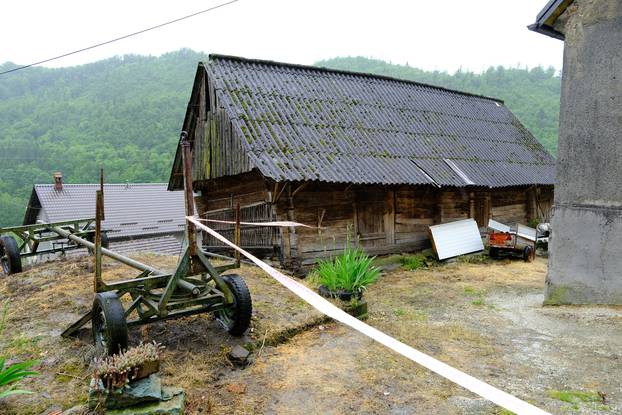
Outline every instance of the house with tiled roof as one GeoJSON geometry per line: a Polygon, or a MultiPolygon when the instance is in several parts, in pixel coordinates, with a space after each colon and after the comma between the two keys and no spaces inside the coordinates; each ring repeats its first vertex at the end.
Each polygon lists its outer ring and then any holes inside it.
{"type": "MultiPolygon", "coordinates": [[[[199,64],[182,129],[188,132],[193,152],[193,184],[200,216],[211,218],[232,218],[234,205],[241,204],[242,220],[296,220],[322,229],[285,229],[274,232],[261,228],[242,228],[243,246],[279,256],[284,265],[298,268],[342,249],[349,239],[355,239],[368,253],[379,254],[420,249],[429,245],[427,230],[430,225],[472,217],[483,228],[491,217],[506,222],[522,222],[547,216],[552,200],[555,160],[500,100],[415,82],[368,74],[211,54],[209,62],[199,64]]],[[[183,189],[181,151],[178,146],[169,183],[169,190],[183,189]]],[[[206,246],[218,245],[217,241],[206,238],[206,246]]],[[[223,232],[233,232],[223,224],[223,232]]]]}
{"type": "MultiPolygon", "coordinates": [[[[125,184],[104,184],[105,206],[105,219],[102,223],[102,229],[106,232],[111,250],[121,253],[148,252],[175,255],[180,253],[184,232],[184,201],[182,192],[169,192],[165,183],[127,183],[125,184]]],[[[99,184],[64,184],[61,179],[55,184],[34,184],[23,222],[25,226],[40,221],[48,223],[95,217],[95,203],[96,191],[100,188],[99,184]]]]}

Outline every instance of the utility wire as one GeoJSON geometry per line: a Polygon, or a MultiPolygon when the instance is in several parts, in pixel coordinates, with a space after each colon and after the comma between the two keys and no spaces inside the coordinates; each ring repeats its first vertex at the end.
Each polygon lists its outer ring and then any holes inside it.
{"type": "Polygon", "coordinates": [[[125,39],[150,31],[190,18],[191,18],[237,2],[241,0],[231,0],[229,1],[212,7],[207,9],[203,10],[172,20],[147,28],[116,38],[80,49],[57,56],[33,63],[1,72],[0,75],[3,75],[20,70],[35,66],[72,55],[76,54],[102,46],[116,42],[125,39]]]}

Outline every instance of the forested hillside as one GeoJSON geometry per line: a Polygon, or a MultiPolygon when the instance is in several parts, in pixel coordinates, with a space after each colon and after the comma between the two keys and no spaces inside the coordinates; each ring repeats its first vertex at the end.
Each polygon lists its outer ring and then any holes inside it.
{"type": "MultiPolygon", "coordinates": [[[[109,59],[86,65],[61,69],[33,68],[0,76],[0,226],[21,223],[33,183],[52,183],[52,172],[61,170],[67,183],[87,183],[97,181],[99,165],[105,168],[107,182],[158,182],[167,181],[187,102],[190,94],[197,62],[207,58],[203,55],[186,49],[158,57],[130,56],[109,59]]],[[[10,64],[0,65],[0,71],[10,68],[10,64]]]]}
{"type": "MultiPolygon", "coordinates": [[[[32,68],[0,77],[0,226],[21,223],[33,183],[52,183],[52,172],[61,170],[67,183],[96,182],[99,166],[105,167],[107,182],[158,182],[167,181],[197,62],[206,59],[206,55],[188,50],[183,50],[158,57],[130,56],[109,59],[82,66],[56,69],[32,68]]],[[[483,74],[427,72],[413,68],[362,58],[339,58],[317,63],[322,66],[383,74],[502,98],[527,127],[554,153],[556,144],[560,81],[553,70],[492,68],[483,74]]],[[[0,66],[0,72],[15,66],[7,63],[0,66]]]]}

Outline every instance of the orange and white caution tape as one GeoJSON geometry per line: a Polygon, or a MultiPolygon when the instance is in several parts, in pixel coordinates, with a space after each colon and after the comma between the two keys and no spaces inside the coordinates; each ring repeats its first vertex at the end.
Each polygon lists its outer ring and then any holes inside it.
{"type": "Polygon", "coordinates": [[[368,325],[340,309],[304,285],[288,277],[230,241],[209,227],[201,223],[193,217],[188,216],[186,219],[214,237],[238,251],[295,294],[324,314],[352,328],[417,363],[474,393],[498,405],[519,415],[550,415],[549,413],[469,375],[415,349],[368,325]]]}
{"type": "MultiPolygon", "coordinates": [[[[262,222],[242,222],[241,220],[240,225],[256,226],[279,227],[303,227],[307,228],[318,229],[315,227],[296,222],[290,221],[284,221],[262,222]]],[[[231,221],[211,219],[194,219],[203,222],[208,222],[226,224],[236,224],[236,221],[231,221]]]]}

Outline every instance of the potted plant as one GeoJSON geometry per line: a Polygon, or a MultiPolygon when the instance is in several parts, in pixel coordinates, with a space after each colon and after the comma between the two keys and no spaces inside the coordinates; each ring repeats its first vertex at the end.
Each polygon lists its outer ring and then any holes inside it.
{"type": "Polygon", "coordinates": [[[329,260],[320,260],[318,264],[317,273],[320,285],[319,290],[320,295],[329,298],[335,298],[341,300],[344,304],[344,309],[351,314],[359,318],[367,318],[367,302],[362,299],[366,287],[377,280],[380,274],[380,269],[372,265],[373,258],[364,253],[360,248],[347,246],[342,254],[329,260]]]}

